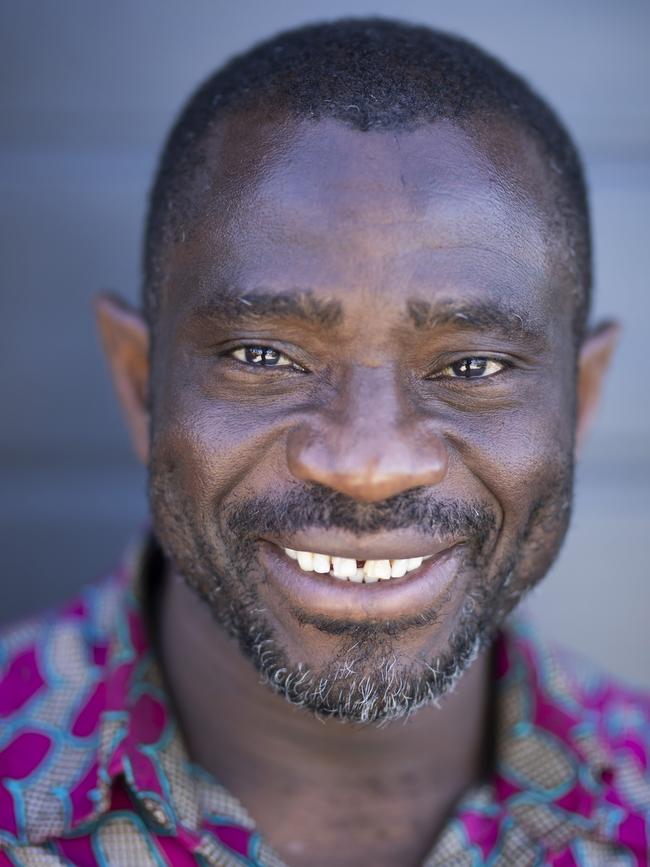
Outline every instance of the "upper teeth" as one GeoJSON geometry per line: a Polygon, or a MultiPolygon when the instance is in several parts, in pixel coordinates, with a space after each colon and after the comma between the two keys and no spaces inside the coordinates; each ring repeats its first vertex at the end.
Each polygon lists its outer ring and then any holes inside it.
{"type": "Polygon", "coordinates": [[[347,558],[284,548],[285,553],[291,558],[297,561],[300,568],[304,571],[312,571],[324,574],[329,573],[340,579],[355,582],[373,583],[379,581],[403,576],[407,573],[420,567],[425,557],[402,559],[365,560],[360,568],[356,559],[347,558]]]}

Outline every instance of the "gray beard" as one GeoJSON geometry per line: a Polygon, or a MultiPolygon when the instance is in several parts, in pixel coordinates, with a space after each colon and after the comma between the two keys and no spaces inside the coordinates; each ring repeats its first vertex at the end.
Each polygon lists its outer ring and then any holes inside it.
{"type": "MultiPolygon", "coordinates": [[[[246,514],[237,509],[220,535],[232,538],[229,568],[217,571],[214,564],[213,546],[188,520],[189,506],[171,497],[172,485],[160,474],[152,476],[150,491],[156,529],[168,557],[193,591],[207,604],[218,625],[227,631],[260,674],[262,681],[292,704],[322,717],[364,724],[380,724],[407,717],[424,705],[436,704],[452,691],[460,678],[481,651],[489,646],[511,610],[547,570],[558,551],[570,519],[572,472],[559,473],[531,509],[527,521],[508,559],[488,579],[483,554],[491,534],[486,521],[485,538],[475,546],[465,565],[476,576],[468,584],[460,616],[444,652],[431,659],[417,658],[403,662],[395,650],[396,640],[405,628],[427,628],[436,622],[437,612],[424,612],[415,624],[358,624],[324,621],[315,625],[324,632],[338,637],[338,649],[326,666],[315,670],[302,663],[292,663],[276,636],[256,589],[261,578],[252,545],[246,538],[246,514]]],[[[249,512],[256,517],[279,514],[259,504],[249,512]]],[[[440,519],[449,523],[453,518],[442,513],[440,519]]]]}
{"type": "Polygon", "coordinates": [[[252,659],[264,682],[294,705],[308,710],[319,716],[365,724],[379,724],[406,718],[423,705],[438,704],[440,699],[451,692],[462,674],[470,665],[486,643],[485,637],[466,625],[455,634],[448,653],[405,670],[400,664],[389,642],[383,647],[374,642],[374,650],[364,648],[359,654],[354,647],[345,651],[339,661],[318,672],[314,672],[301,665],[290,667],[272,639],[263,639],[259,633],[254,637],[262,639],[253,644],[252,659]],[[371,672],[367,672],[367,664],[371,659],[376,661],[371,672]]]}
{"type": "Polygon", "coordinates": [[[499,628],[523,594],[512,585],[512,570],[508,568],[497,582],[475,586],[466,592],[459,622],[451,636],[445,652],[432,658],[417,658],[404,665],[395,649],[395,642],[406,629],[430,628],[437,620],[436,611],[423,612],[416,623],[347,624],[324,620],[317,627],[326,634],[339,636],[339,649],[329,664],[315,671],[301,663],[291,664],[266,619],[264,610],[254,595],[244,609],[232,610],[226,620],[222,617],[223,609],[217,600],[222,595],[215,584],[209,599],[198,591],[219,623],[238,641],[242,653],[251,660],[265,684],[292,704],[310,711],[320,717],[364,724],[382,724],[399,719],[406,719],[421,706],[437,704],[452,692],[460,678],[482,650],[490,645],[499,628]]]}

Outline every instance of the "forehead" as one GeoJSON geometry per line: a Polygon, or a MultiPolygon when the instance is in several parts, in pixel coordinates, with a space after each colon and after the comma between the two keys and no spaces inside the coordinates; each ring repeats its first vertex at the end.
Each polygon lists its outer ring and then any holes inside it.
{"type": "Polygon", "coordinates": [[[262,122],[246,114],[222,122],[204,145],[206,160],[193,181],[191,214],[182,233],[182,243],[172,246],[168,274],[174,310],[182,309],[223,289],[232,292],[309,290],[335,296],[344,302],[355,294],[383,295],[394,304],[407,297],[487,296],[507,293],[510,302],[542,316],[550,311],[570,313],[569,293],[557,291],[563,281],[563,240],[554,229],[554,195],[547,170],[533,143],[522,132],[503,126],[464,128],[442,120],[410,131],[359,131],[334,120],[300,121],[290,119],[262,122]]]}

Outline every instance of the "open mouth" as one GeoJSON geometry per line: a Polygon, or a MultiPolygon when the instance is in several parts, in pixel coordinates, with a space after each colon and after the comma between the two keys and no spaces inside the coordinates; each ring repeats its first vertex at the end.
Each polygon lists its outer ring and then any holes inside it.
{"type": "Polygon", "coordinates": [[[298,551],[288,548],[283,548],[285,554],[290,558],[296,561],[301,570],[308,572],[315,572],[321,574],[327,574],[342,581],[357,583],[375,583],[379,581],[387,581],[393,578],[400,578],[419,568],[425,560],[429,559],[432,555],[403,559],[371,559],[361,560],[305,551],[298,551]]]}
{"type": "Polygon", "coordinates": [[[333,533],[319,541],[320,552],[306,550],[319,544],[305,533],[281,541],[261,540],[260,555],[267,577],[262,586],[269,605],[281,607],[283,619],[287,612],[300,611],[303,623],[308,616],[326,617],[353,622],[383,621],[417,616],[435,606],[444,609],[448,592],[460,573],[464,548],[463,540],[432,541],[396,534],[390,539],[384,535],[375,539],[352,539],[333,533]],[[323,554],[327,548],[336,553],[323,554]]]}

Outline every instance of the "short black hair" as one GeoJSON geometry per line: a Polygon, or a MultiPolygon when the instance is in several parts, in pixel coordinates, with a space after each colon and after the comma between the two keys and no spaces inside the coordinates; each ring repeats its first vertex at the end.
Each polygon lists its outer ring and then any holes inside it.
{"type": "Polygon", "coordinates": [[[489,54],[464,39],[423,26],[379,18],[355,18],[307,25],[279,34],[238,55],[207,79],[195,92],[181,112],[165,144],[151,193],[145,236],[144,261],[144,307],[149,320],[153,316],[162,275],[160,253],[166,243],[182,234],[191,177],[205,158],[199,150],[211,128],[226,115],[253,109],[271,118],[282,112],[304,119],[334,118],[359,130],[407,130],[442,118],[453,121],[503,119],[519,125],[534,139],[547,158],[555,186],[558,218],[575,263],[576,282],[575,329],[582,336],[589,310],[591,290],[591,243],[588,201],[581,159],[569,134],[552,109],[518,76],[489,54]]]}

